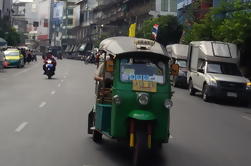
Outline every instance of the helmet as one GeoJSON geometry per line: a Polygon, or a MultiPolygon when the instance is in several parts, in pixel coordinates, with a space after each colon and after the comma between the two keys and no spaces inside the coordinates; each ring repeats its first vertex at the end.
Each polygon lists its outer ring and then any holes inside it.
{"type": "Polygon", "coordinates": [[[52,52],[48,52],[47,55],[48,58],[51,58],[52,56],[52,52]]]}

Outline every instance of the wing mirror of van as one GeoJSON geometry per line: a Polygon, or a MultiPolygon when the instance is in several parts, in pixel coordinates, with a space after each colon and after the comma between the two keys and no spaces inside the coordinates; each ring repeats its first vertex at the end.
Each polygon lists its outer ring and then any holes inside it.
{"type": "Polygon", "coordinates": [[[197,71],[201,73],[204,73],[204,69],[200,68],[197,70],[197,71]]]}
{"type": "Polygon", "coordinates": [[[179,72],[179,65],[177,64],[172,64],[171,67],[171,75],[176,76],[178,76],[179,72]]]}

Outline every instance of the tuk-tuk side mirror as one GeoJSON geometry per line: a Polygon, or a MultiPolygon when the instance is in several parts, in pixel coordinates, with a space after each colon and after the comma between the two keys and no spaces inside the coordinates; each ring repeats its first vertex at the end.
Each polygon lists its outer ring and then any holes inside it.
{"type": "Polygon", "coordinates": [[[172,64],[171,67],[171,75],[176,76],[178,76],[179,72],[179,65],[177,64],[172,64]]]}

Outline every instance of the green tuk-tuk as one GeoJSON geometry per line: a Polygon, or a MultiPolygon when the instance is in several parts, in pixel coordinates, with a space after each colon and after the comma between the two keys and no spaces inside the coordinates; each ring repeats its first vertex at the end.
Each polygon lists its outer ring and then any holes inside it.
{"type": "Polygon", "coordinates": [[[97,98],[96,103],[89,115],[88,122],[88,133],[93,135],[94,142],[102,142],[102,134],[113,139],[121,140],[125,140],[128,144],[130,148],[134,149],[133,165],[138,165],[141,157],[141,152],[146,149],[152,149],[155,145],[159,146],[163,143],[167,143],[169,138],[169,127],[170,109],[172,106],[171,95],[171,86],[169,77],[170,73],[168,62],[171,58],[167,55],[165,47],[152,40],[128,37],[114,37],[103,40],[100,44],[99,52],[101,55],[98,61],[104,61],[97,66],[101,66],[103,81],[97,81],[96,92],[97,98]],[[106,83],[108,73],[114,77],[106,83]]]}

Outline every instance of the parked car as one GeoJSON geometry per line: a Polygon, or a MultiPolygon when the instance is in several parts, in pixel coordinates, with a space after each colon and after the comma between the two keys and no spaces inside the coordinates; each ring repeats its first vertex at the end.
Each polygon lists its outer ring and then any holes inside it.
{"type": "Polygon", "coordinates": [[[9,49],[11,48],[7,49],[8,50],[4,51],[5,59],[8,64],[8,67],[16,67],[21,68],[19,67],[24,67],[24,57],[18,49],[9,49]]]}
{"type": "Polygon", "coordinates": [[[187,81],[189,85],[189,89],[190,95],[194,95],[197,92],[202,92],[202,97],[204,101],[209,101],[212,99],[220,99],[231,98],[243,103],[247,103],[250,97],[251,88],[251,84],[249,80],[243,76],[239,69],[238,65],[239,58],[237,46],[234,44],[221,42],[211,41],[199,41],[195,42],[191,42],[189,46],[188,57],[188,68],[187,81]]]}
{"type": "Polygon", "coordinates": [[[170,62],[172,63],[170,64],[178,64],[179,66],[179,72],[177,76],[175,76],[171,77],[173,84],[176,88],[176,86],[185,87],[186,89],[187,85],[187,61],[188,45],[180,44],[171,44],[173,45],[169,45],[166,47],[168,55],[172,58],[170,62]]]}

